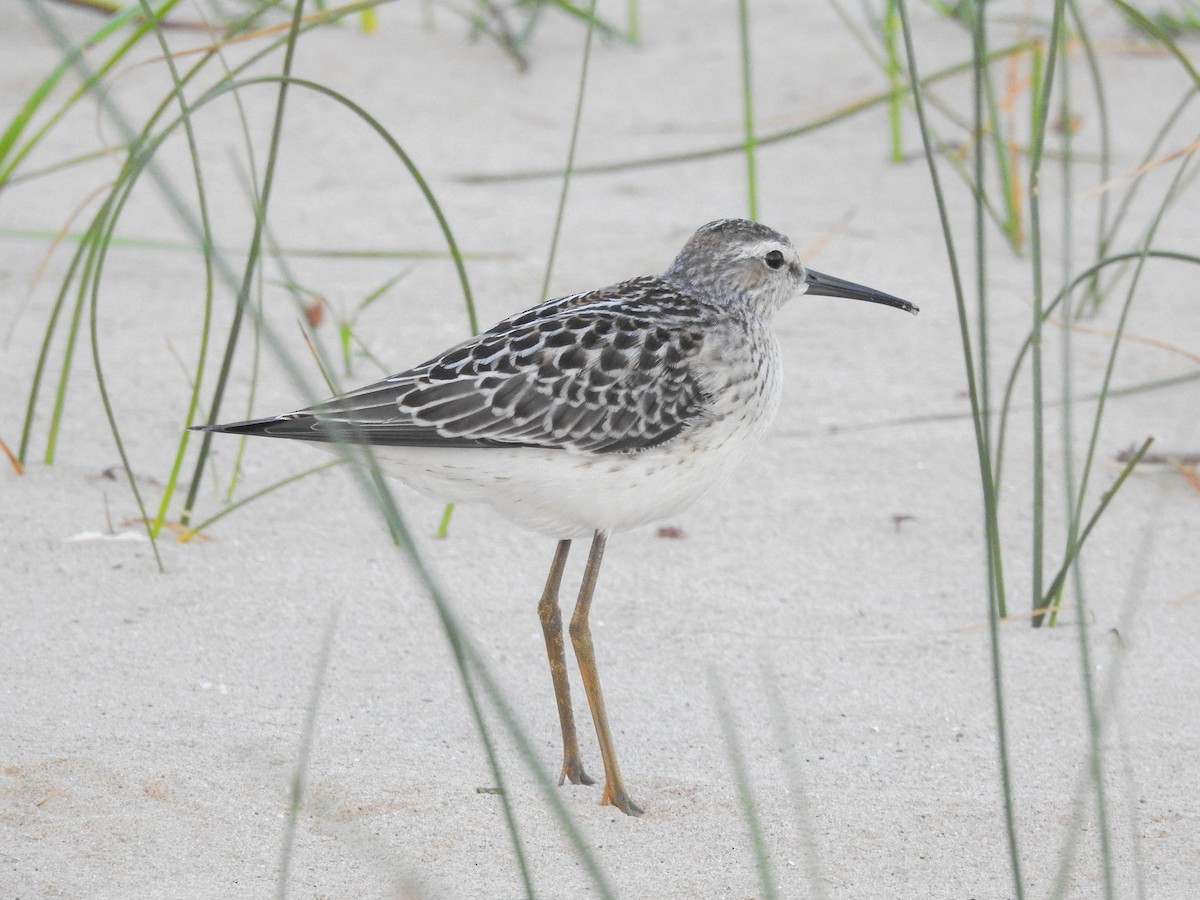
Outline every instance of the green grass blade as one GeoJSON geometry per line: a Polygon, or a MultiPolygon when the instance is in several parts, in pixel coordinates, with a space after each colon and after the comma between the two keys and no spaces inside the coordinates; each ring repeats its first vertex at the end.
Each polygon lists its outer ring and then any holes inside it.
{"type": "Polygon", "coordinates": [[[193,424],[200,405],[200,397],[211,331],[215,285],[213,267],[213,238],[198,145],[183,89],[183,83],[165,38],[155,19],[151,15],[147,0],[139,0],[151,22],[173,85],[173,93],[179,104],[184,131],[188,146],[196,188],[205,276],[203,316],[194,372],[191,379],[191,389],[175,454],[150,530],[151,538],[157,538],[166,519],[186,456],[191,432],[187,430],[193,424]]]}
{"type": "MultiPolygon", "coordinates": [[[[974,370],[973,357],[964,296],[951,227],[926,121],[919,75],[905,0],[897,0],[908,65],[911,90],[946,246],[955,294],[976,442],[979,469],[983,490],[989,566],[986,575],[988,586],[995,586],[996,574],[994,563],[1000,556],[994,487],[988,447],[983,435],[981,410],[974,370]]],[[[999,607],[995,593],[989,588],[988,617],[991,648],[993,695],[997,731],[998,761],[1000,767],[1010,865],[1017,900],[1024,900],[1024,886],[1016,831],[1014,801],[1009,756],[998,633],[999,607]]]]}
{"type": "Polygon", "coordinates": [[[1131,457],[1121,471],[1111,487],[1103,494],[1095,510],[1081,531],[1078,541],[1072,546],[1042,599],[1041,608],[1048,613],[1056,608],[1066,577],[1082,550],[1083,546],[1095,525],[1117,492],[1153,444],[1154,438],[1149,436],[1131,457]]]}
{"type": "MultiPolygon", "coordinates": [[[[1133,172],[1140,173],[1146,171],[1161,154],[1164,142],[1193,101],[1200,97],[1200,93],[1194,88],[1189,88],[1164,121],[1148,144],[1145,152],[1133,172]]],[[[1140,177],[1133,177],[1119,204],[1101,241],[1106,255],[1141,189],[1146,180],[1140,177]]],[[[1099,295],[1093,294],[1090,312],[1097,310],[1104,295],[1102,291],[1099,295]]],[[[1112,181],[1105,181],[1099,189],[1106,195],[1115,185],[1112,181]]]]}
{"type": "MultiPolygon", "coordinates": [[[[1100,146],[1100,157],[1096,183],[1103,185],[1110,181],[1112,166],[1112,134],[1107,99],[1097,53],[1088,33],[1085,18],[1080,11],[1078,0],[1067,0],[1072,20],[1087,67],[1094,95],[1100,146]]],[[[1107,255],[1109,246],[1106,236],[1109,220],[1109,193],[1103,190],[1100,195],[1096,231],[1096,243],[1095,258],[1100,259],[1107,255]]],[[[1098,305],[1100,298],[1099,281],[1093,280],[1088,286],[1088,293],[1093,309],[1098,305]]]]}
{"type": "Polygon", "coordinates": [[[758,220],[758,200],[755,125],[753,101],[752,62],[749,28],[749,17],[748,0],[739,0],[738,4],[743,110],[743,149],[746,165],[748,219],[758,220]]]}
{"type": "Polygon", "coordinates": [[[977,328],[977,360],[980,403],[985,413],[981,422],[981,437],[988,451],[992,453],[990,418],[991,403],[990,380],[990,339],[987,297],[987,253],[985,223],[986,193],[984,187],[987,177],[983,138],[987,122],[984,100],[988,83],[986,54],[987,42],[986,19],[982,2],[966,7],[972,28],[972,53],[974,63],[972,85],[973,130],[974,228],[976,312],[977,328]]]}
{"type": "MultiPolygon", "coordinates": [[[[1101,260],[1086,268],[1058,293],[1043,311],[1044,318],[1049,318],[1063,301],[1067,294],[1093,278],[1105,268],[1140,259],[1174,261],[1200,265],[1200,256],[1174,251],[1148,249],[1117,254],[1101,260]]],[[[999,418],[996,443],[997,447],[996,459],[1002,458],[1008,419],[1017,380],[1030,347],[1030,340],[1028,335],[1017,353],[1011,366],[999,410],[999,418]]],[[[1167,386],[1177,383],[1174,378],[1166,381],[1153,383],[1150,387],[1167,386]]],[[[1097,400],[1102,396],[1113,396],[1115,392],[1109,387],[1102,393],[1098,391],[1095,395],[1097,400]]],[[[996,484],[1000,485],[1002,472],[997,467],[996,484]]],[[[1183,378],[1184,382],[1192,380],[1195,376],[1189,375],[1183,378]]]]}
{"type": "Polygon", "coordinates": [[[717,676],[710,671],[709,684],[720,723],[727,753],[746,824],[758,874],[761,897],[772,900],[777,897],[764,835],[746,767],[744,755],[739,744],[735,725],[727,696],[717,676]]]}
{"type": "Polygon", "coordinates": [[[891,160],[896,163],[902,162],[904,157],[901,136],[901,87],[903,83],[903,74],[899,59],[898,40],[899,23],[896,7],[896,0],[887,0],[883,16],[883,34],[886,57],[885,62],[885,71],[892,93],[888,106],[889,130],[891,149],[891,160]]]}
{"type": "MultiPolygon", "coordinates": [[[[993,93],[990,97],[991,109],[991,128],[993,152],[995,159],[1001,195],[1004,201],[1003,229],[1014,252],[1022,254],[1025,238],[1021,201],[1021,191],[1014,161],[1016,154],[1012,150],[1016,139],[1005,139],[1000,108],[993,93]]],[[[1039,52],[1035,44],[1030,50],[1031,58],[1039,52]]]]}
{"type": "Polygon", "coordinates": [[[81,261],[86,258],[86,247],[81,244],[73,254],[49,315],[36,362],[31,378],[18,452],[18,459],[24,466],[27,460],[42,382],[49,365],[49,356],[56,330],[81,261]]]}
{"type": "MultiPolygon", "coordinates": [[[[563,173],[562,185],[556,210],[552,235],[540,296],[542,301],[548,299],[552,275],[573,172],[586,90],[595,25],[594,15],[596,0],[591,0],[587,21],[588,25],[585,38],[572,125],[566,163],[563,173]]],[[[478,329],[474,328],[472,333],[477,333],[478,329]]]]}
{"type": "MultiPolygon", "coordinates": [[[[1041,212],[1042,164],[1051,98],[1061,36],[1065,5],[1064,0],[1055,0],[1048,52],[1044,70],[1035,69],[1032,144],[1029,175],[1030,195],[1030,235],[1033,289],[1031,344],[1032,429],[1033,433],[1031,518],[1032,522],[1031,569],[1031,608],[1040,607],[1044,574],[1045,530],[1045,458],[1044,387],[1041,325],[1043,320],[1044,288],[1041,212]]],[[[1035,615],[1031,620],[1034,627],[1040,624],[1040,617],[1035,615]]]]}
{"type": "MultiPolygon", "coordinates": [[[[90,282],[86,280],[80,286],[89,293],[89,334],[95,383],[126,478],[139,513],[139,520],[144,523],[158,570],[165,571],[152,526],[118,423],[100,355],[100,343],[98,331],[100,298],[100,288],[107,248],[101,231],[95,246],[96,256],[95,266],[90,273],[90,282]]],[[[127,189],[113,204],[104,226],[105,230],[111,229],[129,192],[127,189]]]]}
{"type": "MultiPolygon", "coordinates": [[[[249,301],[251,283],[259,266],[265,220],[267,213],[281,138],[289,82],[283,80],[279,86],[260,194],[255,209],[254,226],[228,337],[209,406],[209,425],[217,422],[230,375],[242,324],[249,301]]],[[[185,502],[185,513],[193,509],[205,463],[211,448],[212,432],[203,432],[190,486],[185,502]]],[[[292,70],[304,5],[303,0],[297,0],[288,34],[282,68],[285,79],[292,70]]],[[[182,523],[187,525],[187,518],[181,518],[182,523]]]]}
{"type": "Polygon", "coordinates": [[[598,31],[605,36],[629,43],[633,43],[635,39],[632,35],[595,16],[595,4],[594,0],[586,10],[564,0],[542,0],[546,5],[555,7],[570,16],[584,22],[587,26],[589,31],[598,31]]]}
{"type": "MultiPolygon", "coordinates": [[[[1076,518],[1082,518],[1082,506],[1085,501],[1088,484],[1094,465],[1100,430],[1115,365],[1128,317],[1133,303],[1141,273],[1150,254],[1151,244],[1164,215],[1188,168],[1189,158],[1185,158],[1178,167],[1162,203],[1146,234],[1141,253],[1134,266],[1134,272],[1118,320],[1103,376],[1084,463],[1081,473],[1079,491],[1076,500],[1076,518]]],[[[1051,615],[1053,621],[1054,611],[1051,615]]]]}
{"type": "Polygon", "coordinates": [[[44,464],[52,465],[56,455],[58,435],[65,409],[66,399],[74,355],[86,302],[86,285],[92,276],[95,261],[96,247],[93,241],[80,247],[84,258],[84,264],[79,281],[75,288],[76,297],[73,311],[68,328],[59,373],[59,377],[47,432],[47,441],[43,459],[44,464]]]}
{"type": "MultiPolygon", "coordinates": [[[[65,48],[63,59],[30,96],[23,107],[0,138],[0,188],[6,183],[23,160],[81,98],[99,86],[100,79],[125,58],[128,53],[180,0],[166,0],[157,10],[151,10],[142,18],[143,13],[150,8],[131,4],[109,21],[83,43],[83,47],[95,45],[131,21],[139,21],[134,30],[94,72],[90,72],[57,111],[17,150],[15,146],[26,126],[65,74],[84,63],[81,49],[73,47],[65,48]]],[[[35,4],[39,0],[26,0],[35,4]]]]}
{"type": "Polygon", "coordinates": [[[1187,56],[1180,48],[1168,31],[1158,22],[1148,17],[1142,12],[1123,0],[1110,0],[1113,4],[1121,10],[1131,22],[1141,29],[1162,46],[1180,63],[1196,85],[1200,89],[1200,74],[1187,56]]]}

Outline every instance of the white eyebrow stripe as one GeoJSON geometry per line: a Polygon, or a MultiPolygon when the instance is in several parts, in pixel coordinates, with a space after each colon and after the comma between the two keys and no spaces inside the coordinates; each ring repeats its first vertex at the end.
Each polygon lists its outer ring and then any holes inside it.
{"type": "Polygon", "coordinates": [[[773,240],[765,240],[757,243],[745,245],[738,258],[759,258],[764,256],[772,250],[780,250],[789,261],[796,259],[797,255],[792,247],[773,240]]]}

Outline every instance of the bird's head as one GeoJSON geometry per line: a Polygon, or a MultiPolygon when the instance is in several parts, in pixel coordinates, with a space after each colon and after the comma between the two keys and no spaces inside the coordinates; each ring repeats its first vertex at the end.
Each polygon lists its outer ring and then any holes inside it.
{"type": "Polygon", "coordinates": [[[703,226],[690,238],[664,276],[688,291],[697,292],[715,304],[742,304],[752,306],[759,314],[768,315],[794,296],[801,293],[857,299],[892,306],[915,314],[920,310],[909,302],[880,291],[820,273],[805,267],[788,237],[759,223],[741,219],[722,219],[703,226]]]}

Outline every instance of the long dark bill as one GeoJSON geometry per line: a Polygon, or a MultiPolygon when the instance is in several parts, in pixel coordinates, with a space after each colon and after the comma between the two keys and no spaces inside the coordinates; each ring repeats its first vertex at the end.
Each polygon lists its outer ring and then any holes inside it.
{"type": "Polygon", "coordinates": [[[915,315],[920,311],[917,306],[907,301],[874,289],[815,271],[811,269],[806,269],[807,293],[813,295],[828,296],[866,301],[886,305],[906,311],[915,315]]]}

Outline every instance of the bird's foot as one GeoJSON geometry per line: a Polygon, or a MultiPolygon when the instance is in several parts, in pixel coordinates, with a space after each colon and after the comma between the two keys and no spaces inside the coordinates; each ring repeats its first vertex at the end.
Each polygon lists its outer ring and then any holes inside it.
{"type": "Polygon", "coordinates": [[[610,805],[614,806],[627,815],[636,817],[642,815],[643,810],[635,804],[625,791],[623,786],[613,787],[611,783],[606,782],[601,801],[601,805],[610,805]]]}
{"type": "Polygon", "coordinates": [[[564,757],[564,761],[558,784],[561,786],[564,782],[569,780],[573,784],[592,785],[595,783],[594,779],[587,775],[583,768],[581,761],[576,757],[564,757]]]}

